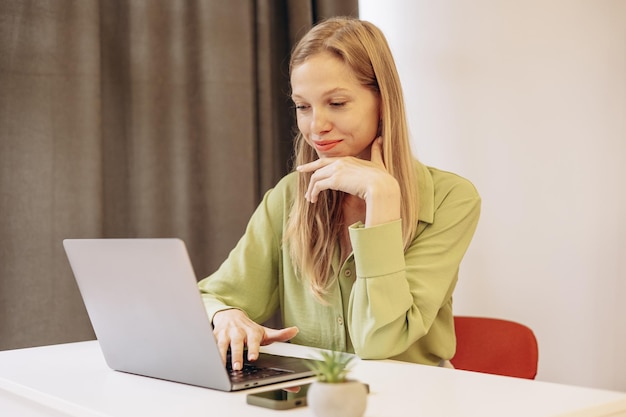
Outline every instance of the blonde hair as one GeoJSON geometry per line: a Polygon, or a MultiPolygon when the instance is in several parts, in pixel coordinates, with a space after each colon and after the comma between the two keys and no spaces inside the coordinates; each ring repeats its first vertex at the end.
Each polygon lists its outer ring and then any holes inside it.
{"type": "MultiPolygon", "coordinates": [[[[402,89],[391,51],[383,34],[376,26],[368,22],[352,18],[336,17],[327,20],[312,28],[298,43],[293,50],[290,62],[290,72],[309,57],[322,52],[330,52],[350,67],[360,83],[379,94],[381,110],[381,128],[383,158],[387,171],[398,180],[401,192],[401,208],[403,239],[405,251],[413,240],[418,220],[418,190],[413,157],[410,146],[402,89]]],[[[285,237],[294,266],[309,284],[315,296],[322,300],[334,279],[331,267],[333,253],[343,229],[348,226],[344,222],[341,210],[344,192],[326,190],[320,194],[315,204],[308,203],[304,197],[311,175],[300,173],[298,180],[296,197],[289,216],[285,237]]],[[[295,139],[294,157],[296,166],[318,159],[315,150],[305,142],[303,135],[299,132],[295,139]]]]}

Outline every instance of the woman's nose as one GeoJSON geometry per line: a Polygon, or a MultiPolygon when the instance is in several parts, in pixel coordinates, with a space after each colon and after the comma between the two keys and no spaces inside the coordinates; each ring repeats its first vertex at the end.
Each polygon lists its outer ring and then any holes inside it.
{"type": "Polygon", "coordinates": [[[318,135],[325,133],[331,130],[331,124],[328,116],[324,110],[320,109],[313,111],[313,115],[311,121],[311,132],[318,135]]]}

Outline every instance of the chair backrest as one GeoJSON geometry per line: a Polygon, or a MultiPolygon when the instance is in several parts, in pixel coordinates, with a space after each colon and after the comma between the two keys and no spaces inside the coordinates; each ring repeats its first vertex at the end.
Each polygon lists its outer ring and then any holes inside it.
{"type": "Polygon", "coordinates": [[[534,379],[537,373],[538,359],[538,343],[532,330],[526,326],[516,322],[494,318],[478,317],[455,316],[454,318],[457,341],[457,351],[451,361],[455,368],[465,370],[530,379],[534,379]]]}

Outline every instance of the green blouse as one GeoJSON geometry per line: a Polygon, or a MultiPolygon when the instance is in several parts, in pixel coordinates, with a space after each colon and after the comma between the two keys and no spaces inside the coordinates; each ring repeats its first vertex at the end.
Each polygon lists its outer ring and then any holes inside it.
{"type": "Polygon", "coordinates": [[[341,265],[338,246],[334,248],[333,270],[337,278],[330,289],[326,304],[320,303],[294,270],[286,247],[282,242],[283,233],[296,189],[296,173],[287,174],[273,189],[268,191],[251,218],[245,233],[226,260],[215,273],[198,283],[210,319],[217,311],[234,307],[245,311],[251,319],[259,323],[266,321],[280,308],[284,326],[297,326],[300,330],[293,343],[329,349],[333,348],[355,353],[363,359],[389,358],[434,365],[454,355],[456,345],[453,321],[452,296],[458,277],[459,266],[472,238],[479,219],[481,200],[474,186],[464,178],[417,163],[420,205],[416,237],[407,250],[403,249],[401,220],[367,228],[359,222],[349,227],[353,253],[341,265]]]}

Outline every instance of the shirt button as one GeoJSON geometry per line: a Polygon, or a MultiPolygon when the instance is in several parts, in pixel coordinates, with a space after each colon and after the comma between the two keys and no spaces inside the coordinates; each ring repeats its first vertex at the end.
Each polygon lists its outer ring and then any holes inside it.
{"type": "Polygon", "coordinates": [[[344,275],[347,277],[350,277],[352,273],[353,272],[349,269],[347,269],[344,271],[344,275]]]}
{"type": "Polygon", "coordinates": [[[343,324],[343,319],[340,315],[337,319],[338,324],[342,326],[343,324]]]}

